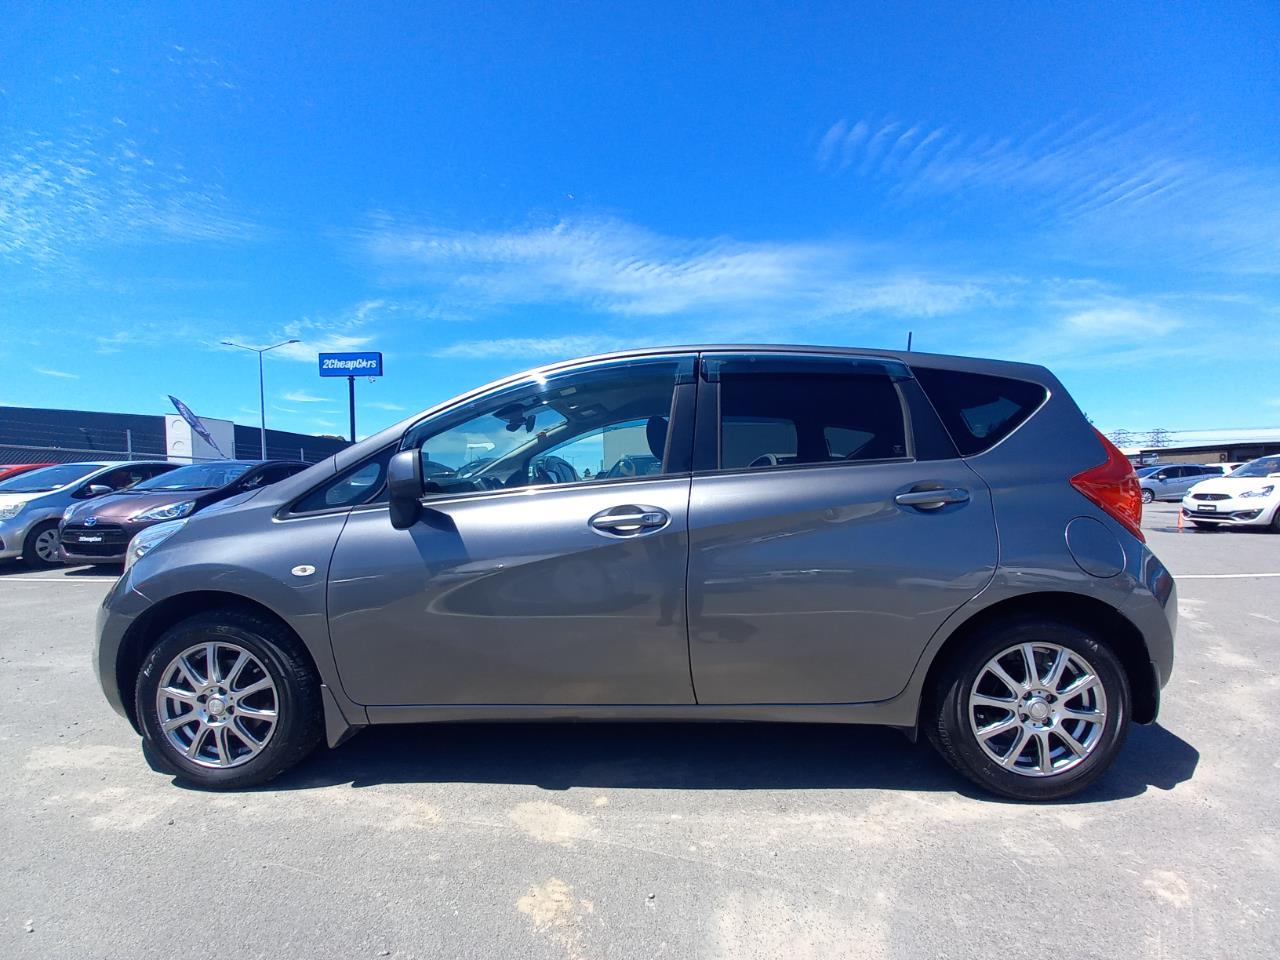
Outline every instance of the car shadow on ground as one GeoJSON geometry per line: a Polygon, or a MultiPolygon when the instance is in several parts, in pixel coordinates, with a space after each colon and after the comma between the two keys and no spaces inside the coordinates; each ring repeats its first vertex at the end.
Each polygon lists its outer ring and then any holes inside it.
{"type": "MultiPolygon", "coordinates": [[[[627,789],[742,790],[877,789],[952,792],[994,801],[994,797],[971,786],[924,743],[912,744],[900,733],[885,728],[839,725],[719,723],[481,723],[372,727],[334,751],[321,749],[307,763],[262,788],[296,790],[344,784],[357,788],[388,783],[459,783],[528,784],[555,791],[576,787],[627,789]]],[[[1133,728],[1120,758],[1102,781],[1064,803],[1090,803],[1140,795],[1150,787],[1168,791],[1193,776],[1200,755],[1194,747],[1159,725],[1133,728]]]]}
{"type": "Polygon", "coordinates": [[[77,566],[59,565],[36,568],[29,567],[19,559],[0,560],[0,577],[5,577],[26,575],[37,577],[79,577],[114,579],[122,574],[122,565],[95,565],[77,566]]]}

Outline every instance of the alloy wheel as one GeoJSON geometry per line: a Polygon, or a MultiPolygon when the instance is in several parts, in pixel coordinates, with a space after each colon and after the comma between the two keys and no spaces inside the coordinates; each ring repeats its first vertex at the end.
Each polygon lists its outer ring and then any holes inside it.
{"type": "Polygon", "coordinates": [[[1107,719],[1107,699],[1100,677],[1086,659],[1074,650],[1052,643],[1032,642],[1010,647],[989,660],[978,673],[969,693],[968,714],[972,731],[986,756],[1006,770],[1028,777],[1046,777],[1061,774],[1082,764],[1100,743],[1107,719]]]}
{"type": "Polygon", "coordinates": [[[219,769],[239,766],[255,758],[269,743],[279,721],[280,700],[276,685],[260,660],[246,649],[234,643],[219,641],[194,645],[173,658],[163,671],[156,695],[157,716],[168,743],[182,755],[199,766],[219,769]]]}

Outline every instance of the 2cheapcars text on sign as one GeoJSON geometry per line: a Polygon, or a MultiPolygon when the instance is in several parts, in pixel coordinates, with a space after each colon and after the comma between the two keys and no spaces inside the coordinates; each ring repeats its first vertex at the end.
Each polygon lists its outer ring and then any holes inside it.
{"type": "Polygon", "coordinates": [[[321,376],[338,377],[363,376],[378,377],[383,376],[383,360],[381,352],[354,352],[350,353],[319,353],[319,372],[321,376]]]}

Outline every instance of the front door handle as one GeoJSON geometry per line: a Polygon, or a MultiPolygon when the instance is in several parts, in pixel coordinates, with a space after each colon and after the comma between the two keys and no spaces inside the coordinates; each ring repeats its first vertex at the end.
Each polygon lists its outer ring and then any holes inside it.
{"type": "Polygon", "coordinates": [[[671,516],[665,511],[656,507],[633,505],[626,505],[607,509],[591,517],[588,522],[590,527],[599,532],[616,536],[630,536],[655,531],[666,526],[671,516]]]}
{"type": "Polygon", "coordinates": [[[922,510],[930,510],[937,509],[947,504],[962,503],[968,502],[970,498],[969,491],[959,488],[949,488],[947,489],[914,490],[894,496],[895,502],[899,505],[916,507],[922,510]]]}

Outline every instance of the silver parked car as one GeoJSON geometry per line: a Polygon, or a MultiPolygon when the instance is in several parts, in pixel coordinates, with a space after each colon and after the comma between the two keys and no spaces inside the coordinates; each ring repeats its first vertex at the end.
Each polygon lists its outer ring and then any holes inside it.
{"type": "Polygon", "coordinates": [[[1165,501],[1180,501],[1193,486],[1201,481],[1226,475],[1232,469],[1226,464],[1175,464],[1162,464],[1145,474],[1139,475],[1143,503],[1149,503],[1156,500],[1165,501]]]}
{"type": "Polygon", "coordinates": [[[141,481],[174,469],[181,464],[164,461],[138,461],[134,462],[95,462],[58,464],[19,474],[0,482],[0,559],[20,557],[27,566],[37,568],[53,566],[60,562],[58,527],[65,509],[84,501],[124,490],[141,481]]]}
{"type": "Polygon", "coordinates": [[[96,664],[105,694],[179,778],[215,789],[259,784],[300,761],[323,737],[333,746],[366,725],[461,720],[745,720],[877,723],[926,734],[956,769],[991,791],[1030,800],[1065,796],[1092,784],[1115,758],[1131,722],[1152,723],[1173,662],[1175,582],[1142,540],[1140,492],[1129,462],[1090,426],[1053,374],[1038,366],[906,353],[774,346],[652,349],[554,365],[491,384],[412,417],[283,482],[141,532],[129,549],[128,566],[101,608],[96,664]],[[658,461],[657,469],[569,480],[544,467],[551,457],[597,472],[627,458],[658,461]]]}

